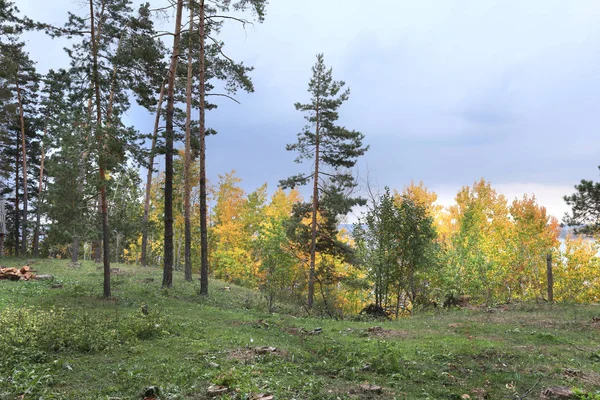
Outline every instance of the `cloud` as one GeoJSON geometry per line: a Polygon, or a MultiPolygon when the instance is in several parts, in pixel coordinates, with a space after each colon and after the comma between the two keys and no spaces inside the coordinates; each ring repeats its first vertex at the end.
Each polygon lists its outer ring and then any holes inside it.
{"type": "MultiPolygon", "coordinates": [[[[239,95],[241,106],[224,102],[207,116],[208,124],[220,132],[208,142],[209,177],[213,178],[235,168],[248,191],[267,181],[272,189],[278,181],[306,167],[293,164],[294,155],[284,150],[306,123],[292,103],[309,99],[306,90],[316,53],[323,52],[327,63],[333,67],[335,78],[345,80],[352,91],[350,100],[342,107],[340,124],[364,132],[371,149],[359,162],[360,171],[368,170],[383,184],[398,189],[412,180],[423,180],[434,188],[446,185],[454,191],[483,177],[511,191],[528,187],[560,214],[561,197],[581,178],[595,178],[600,146],[598,100],[600,89],[600,2],[593,0],[566,2],[559,0],[467,0],[402,2],[346,0],[307,0],[303,2],[282,1],[269,3],[266,22],[243,30],[238,24],[226,23],[222,36],[227,54],[257,68],[252,72],[256,93],[239,95]]],[[[19,7],[31,17],[60,25],[66,18],[66,12],[85,13],[73,0],[46,1],[19,0],[19,7]]],[[[69,64],[61,49],[66,43],[45,38],[40,34],[27,35],[29,50],[42,71],[69,64]]],[[[129,117],[136,126],[146,130],[151,116],[131,111],[129,117]]]]}

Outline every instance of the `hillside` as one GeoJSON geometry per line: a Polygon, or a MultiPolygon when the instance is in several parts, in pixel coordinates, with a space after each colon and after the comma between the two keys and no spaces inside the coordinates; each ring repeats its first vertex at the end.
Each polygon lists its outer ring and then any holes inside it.
{"type": "MultiPolygon", "coordinates": [[[[469,309],[439,310],[394,322],[338,321],[288,315],[283,310],[301,314],[301,308],[283,305],[281,314],[268,314],[260,293],[212,280],[209,299],[197,296],[198,283],[184,283],[182,273],[176,273],[174,290],[159,290],[161,270],[122,265],[113,277],[114,299],[102,301],[102,272],[90,261],[74,269],[61,260],[40,260],[31,265],[38,273],[53,274],[55,281],[0,281],[0,399],[34,399],[141,399],[146,388],[149,399],[154,391],[162,399],[205,399],[209,398],[274,399],[461,399],[511,399],[538,398],[543,387],[563,385],[593,392],[600,385],[600,307],[535,304],[518,304],[489,310],[469,309]],[[224,394],[209,394],[210,385],[223,385],[224,394]],[[363,390],[361,383],[381,386],[381,392],[363,390]]],[[[4,266],[22,266],[24,260],[2,260],[4,266]]]]}

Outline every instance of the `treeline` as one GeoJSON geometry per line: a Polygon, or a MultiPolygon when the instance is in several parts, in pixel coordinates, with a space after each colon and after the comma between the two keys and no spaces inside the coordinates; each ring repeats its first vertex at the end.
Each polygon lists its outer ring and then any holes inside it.
{"type": "MultiPolygon", "coordinates": [[[[79,14],[68,13],[65,26],[56,27],[21,16],[13,1],[0,1],[0,195],[7,203],[7,235],[0,234],[0,245],[5,253],[15,255],[53,255],[67,244],[73,263],[81,253],[89,253],[104,264],[104,296],[110,297],[110,261],[118,256],[132,229],[140,230],[139,217],[129,206],[143,196],[138,170],[142,166],[149,169],[146,186],[149,191],[156,157],[164,158],[163,261],[164,271],[163,286],[172,286],[173,252],[173,161],[175,142],[184,143],[185,214],[189,226],[189,182],[199,180],[203,254],[207,254],[205,136],[217,133],[206,125],[206,111],[217,107],[208,97],[231,99],[239,90],[253,92],[253,85],[248,73],[253,69],[228,57],[218,37],[224,22],[229,21],[244,25],[254,20],[263,22],[266,0],[176,1],[154,9],[147,2],[135,10],[129,0],[111,1],[89,0],[79,14]],[[70,61],[64,68],[41,75],[26,51],[21,36],[27,30],[43,31],[53,37],[70,38],[66,53],[70,61]],[[134,105],[156,115],[153,132],[142,132],[124,123],[122,118],[134,105]],[[158,31],[155,26],[156,19],[171,11],[175,13],[174,27],[170,32],[158,31]],[[200,171],[193,177],[188,165],[196,158],[200,163],[200,171]],[[161,38],[173,38],[172,48],[169,52],[161,38]],[[243,18],[245,11],[252,19],[243,18]]],[[[206,256],[202,260],[202,293],[208,292],[208,262],[206,256]]],[[[186,255],[190,252],[191,232],[186,232],[186,255]]],[[[191,260],[187,257],[186,278],[191,280],[191,260]]],[[[141,231],[147,232],[147,212],[142,218],[141,231]]]]}
{"type": "MultiPolygon", "coordinates": [[[[392,316],[410,314],[416,310],[462,302],[490,305],[528,300],[547,301],[547,256],[551,254],[554,279],[554,301],[599,302],[600,276],[599,244],[582,236],[568,236],[564,242],[559,242],[560,224],[532,197],[526,196],[510,201],[493,189],[489,182],[482,180],[458,191],[453,206],[443,207],[437,203],[437,195],[422,184],[411,183],[400,191],[385,189],[371,197],[365,213],[356,224],[341,224],[335,238],[340,247],[337,252],[317,252],[315,267],[315,289],[314,312],[336,317],[358,313],[371,304],[370,311],[380,310],[392,316]]],[[[278,304],[306,304],[310,255],[310,217],[296,220],[294,210],[304,202],[297,190],[268,189],[266,184],[247,194],[233,171],[208,184],[209,261],[214,278],[262,290],[274,310],[278,304]]],[[[163,252],[162,222],[164,173],[152,180],[149,218],[148,262],[153,265],[162,265],[163,252]]],[[[182,174],[183,152],[175,159],[174,206],[175,269],[184,270],[184,243],[185,229],[182,174]]],[[[124,233],[120,248],[113,242],[118,261],[135,264],[140,262],[142,202],[133,195],[129,209],[136,210],[131,221],[138,221],[138,226],[124,233]]],[[[200,262],[198,195],[198,184],[192,186],[192,261],[194,275],[198,273],[200,262]]],[[[68,244],[60,250],[66,257],[69,253],[68,244]]],[[[190,167],[196,172],[197,162],[190,167]]]]}

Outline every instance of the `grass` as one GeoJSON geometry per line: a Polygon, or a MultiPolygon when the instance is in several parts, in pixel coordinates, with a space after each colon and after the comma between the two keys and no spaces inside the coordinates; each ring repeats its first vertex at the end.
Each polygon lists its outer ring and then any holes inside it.
{"type": "MultiPolygon", "coordinates": [[[[20,394],[25,399],[141,399],[145,389],[156,386],[160,399],[209,399],[209,385],[227,385],[229,393],[219,398],[253,399],[260,393],[272,394],[277,399],[462,399],[466,393],[472,399],[537,399],[543,387],[564,385],[592,393],[600,387],[600,323],[594,323],[593,318],[600,317],[600,306],[520,304],[496,308],[491,312],[475,309],[439,310],[394,322],[339,321],[295,316],[288,312],[300,313],[300,307],[282,306],[288,313],[269,314],[262,295],[251,290],[211,280],[210,298],[198,297],[198,281],[186,283],[181,273],[176,273],[173,289],[159,290],[162,270],[114,264],[121,272],[112,278],[114,299],[101,299],[102,273],[94,263],[86,262],[79,268],[70,268],[65,260],[38,260],[33,266],[37,272],[55,275],[55,281],[0,282],[0,379],[0,399],[13,399],[20,394]],[[382,394],[365,393],[359,387],[363,383],[382,386],[382,394]],[[277,347],[277,351],[260,354],[255,349],[261,346],[277,347]],[[306,333],[319,326],[323,333],[316,335],[306,333]],[[146,304],[148,313],[141,313],[146,304]]],[[[1,262],[6,266],[22,266],[24,260],[6,259],[1,262]]]]}

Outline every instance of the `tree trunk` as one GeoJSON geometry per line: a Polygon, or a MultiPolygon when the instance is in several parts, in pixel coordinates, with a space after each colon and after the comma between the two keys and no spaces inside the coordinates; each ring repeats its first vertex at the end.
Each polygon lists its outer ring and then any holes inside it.
{"type": "Polygon", "coordinates": [[[75,235],[73,239],[73,241],[71,251],[71,259],[72,263],[76,263],[78,260],[79,251],[80,245],[80,240],[79,236],[75,235]]]}
{"type": "Polygon", "coordinates": [[[547,255],[547,290],[548,302],[552,303],[553,301],[553,281],[552,260],[552,254],[550,253],[548,254],[547,255]]]}
{"type": "Polygon", "coordinates": [[[0,258],[4,258],[4,246],[6,230],[6,221],[5,204],[4,199],[0,198],[0,258]]]}
{"type": "Polygon", "coordinates": [[[397,292],[397,300],[395,314],[395,319],[398,320],[399,316],[400,303],[401,289],[400,284],[399,284],[397,292]]]}
{"type": "Polygon", "coordinates": [[[20,230],[20,218],[19,185],[20,158],[19,145],[19,138],[17,133],[17,147],[15,169],[15,226],[14,237],[15,241],[14,246],[14,256],[17,257],[19,256],[20,230]]]}
{"type": "Polygon", "coordinates": [[[191,112],[192,90],[192,50],[193,20],[194,14],[192,5],[190,5],[189,38],[188,53],[186,97],[186,113],[184,167],[184,204],[185,246],[184,250],[185,276],[185,280],[191,282],[192,278],[191,249],[191,211],[190,206],[191,184],[191,138],[191,112]]]}
{"type": "Polygon", "coordinates": [[[172,287],[173,263],[173,167],[173,156],[174,134],[173,129],[174,107],[174,93],[176,68],[179,55],[179,47],[183,4],[183,0],[178,0],[177,3],[173,49],[169,71],[169,76],[167,98],[166,129],[165,136],[166,153],[165,158],[165,177],[164,200],[164,218],[165,222],[164,233],[164,258],[163,276],[162,287],[172,287]]]}
{"type": "Polygon", "coordinates": [[[177,249],[175,265],[175,270],[179,270],[181,265],[181,254],[182,234],[182,230],[180,229],[178,230],[177,245],[177,249]]]}
{"type": "MultiPolygon", "coordinates": [[[[101,219],[102,217],[103,247],[104,279],[103,292],[105,298],[111,297],[110,274],[110,262],[108,213],[106,189],[106,172],[104,164],[100,157],[99,164],[100,187],[101,219]]],[[[93,63],[92,80],[94,87],[96,106],[96,139],[101,149],[103,149],[104,137],[102,130],[101,98],[100,94],[98,70],[98,48],[95,35],[95,29],[93,0],[90,0],[90,16],[92,51],[92,59],[93,63]]]]}
{"type": "MultiPolygon", "coordinates": [[[[84,198],[84,185],[86,177],[86,169],[87,159],[89,155],[88,147],[90,138],[88,133],[86,131],[86,134],[82,151],[81,158],[79,161],[79,169],[77,187],[78,201],[84,198]]],[[[81,239],[79,233],[79,228],[76,228],[76,231],[73,236],[72,250],[72,262],[74,263],[78,261],[78,251],[81,239]]],[[[93,98],[89,96],[87,108],[87,117],[88,117],[86,129],[88,129],[91,124],[93,108],[93,98]]],[[[93,257],[95,262],[100,262],[100,255],[97,251],[93,251],[93,257]]],[[[93,83],[90,83],[90,91],[92,91],[94,87],[93,83]]],[[[79,208],[83,205],[80,204],[75,205],[79,208]]],[[[77,212],[77,217],[80,217],[79,212],[77,212]]],[[[99,248],[97,242],[95,248],[99,248]]],[[[92,246],[94,249],[94,242],[92,242],[92,246]]],[[[100,29],[97,36],[99,36],[100,29]]]]}
{"type": "Polygon", "coordinates": [[[312,211],[311,238],[310,257],[307,306],[310,311],[313,307],[314,295],[315,268],[316,254],[317,224],[317,217],[319,201],[318,196],[319,160],[320,155],[319,150],[320,150],[319,113],[319,106],[317,100],[315,139],[315,162],[312,211]]]}
{"type": "Polygon", "coordinates": [[[27,153],[24,116],[24,112],[22,99],[20,85],[19,87],[18,69],[17,71],[16,87],[17,93],[17,97],[19,109],[20,126],[21,134],[22,169],[23,179],[22,186],[23,184],[23,217],[22,228],[21,251],[22,255],[25,255],[27,251],[27,231],[28,209],[28,190],[27,167],[27,153]]]}
{"type": "Polygon", "coordinates": [[[115,263],[119,263],[120,245],[120,235],[117,231],[116,236],[116,240],[115,259],[115,263]]]}
{"type": "Polygon", "coordinates": [[[36,212],[36,223],[34,233],[33,241],[32,252],[35,257],[39,257],[39,245],[41,218],[41,211],[43,188],[43,182],[44,170],[45,156],[44,139],[47,133],[47,124],[44,130],[44,135],[42,139],[41,148],[40,173],[39,173],[37,209],[36,212]]]}
{"type": "Polygon", "coordinates": [[[147,253],[148,231],[148,225],[151,187],[156,143],[158,134],[160,119],[160,115],[164,94],[165,84],[164,80],[161,86],[159,98],[157,106],[154,129],[151,146],[149,163],[146,186],[142,232],[142,240],[140,262],[142,266],[147,266],[147,253]]]}
{"type": "Polygon", "coordinates": [[[199,118],[200,166],[200,214],[201,236],[201,261],[200,294],[208,297],[208,276],[209,272],[208,251],[207,203],[206,176],[206,148],[205,139],[206,135],[205,122],[205,82],[206,76],[205,53],[205,1],[201,0],[200,3],[199,13],[200,17],[199,21],[200,61],[199,81],[200,89],[200,114],[199,118]]]}

